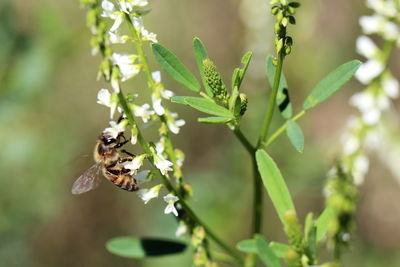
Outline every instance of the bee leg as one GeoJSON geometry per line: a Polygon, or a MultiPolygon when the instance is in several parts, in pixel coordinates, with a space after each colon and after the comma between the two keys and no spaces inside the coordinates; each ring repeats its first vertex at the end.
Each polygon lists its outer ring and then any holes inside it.
{"type": "Polygon", "coordinates": [[[129,140],[125,140],[125,141],[118,143],[113,147],[115,148],[119,148],[123,146],[124,145],[129,142],[129,140]]]}
{"type": "Polygon", "coordinates": [[[120,151],[132,157],[135,157],[136,155],[127,151],[124,149],[123,149],[120,151]]]}

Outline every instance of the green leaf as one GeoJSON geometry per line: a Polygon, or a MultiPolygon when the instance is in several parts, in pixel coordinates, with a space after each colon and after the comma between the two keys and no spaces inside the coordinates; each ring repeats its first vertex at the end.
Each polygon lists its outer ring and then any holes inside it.
{"type": "Polygon", "coordinates": [[[265,187],[279,216],[282,222],[282,223],[286,223],[284,217],[287,211],[295,211],[295,208],[286,184],[279,169],[271,157],[263,150],[259,149],[256,153],[256,159],[258,167],[259,173],[260,173],[265,187]]]}
{"type": "Polygon", "coordinates": [[[288,120],[286,123],[286,132],[289,139],[292,144],[298,152],[302,153],[304,149],[304,136],[302,130],[298,124],[294,121],[292,120],[288,120]]]}
{"type": "Polygon", "coordinates": [[[290,248],[291,247],[285,244],[275,242],[271,242],[270,241],[269,246],[274,252],[277,257],[281,258],[285,258],[287,255],[287,253],[290,248]]]}
{"type": "Polygon", "coordinates": [[[236,246],[237,249],[243,252],[248,253],[257,253],[257,248],[255,239],[246,239],[248,240],[243,240],[239,242],[236,246]]]}
{"type": "Polygon", "coordinates": [[[269,246],[267,242],[262,236],[256,234],[255,238],[257,249],[257,253],[264,264],[269,267],[280,267],[281,265],[279,259],[275,254],[274,252],[269,246]]]}
{"type": "Polygon", "coordinates": [[[350,80],[360,66],[361,62],[357,60],[352,60],[340,66],[328,75],[316,85],[304,102],[302,107],[307,110],[316,106],[330,97],[341,88],[344,84],[350,80]]]}
{"type": "Polygon", "coordinates": [[[137,238],[125,236],[126,237],[119,237],[113,238],[106,243],[106,249],[110,252],[114,254],[122,257],[131,258],[142,258],[152,256],[160,256],[179,253],[183,252],[186,248],[186,244],[173,240],[162,239],[144,238],[137,238]]]}
{"type": "Polygon", "coordinates": [[[232,120],[231,118],[223,117],[206,117],[204,118],[198,118],[198,121],[203,123],[216,124],[224,124],[232,120]]]}
{"type": "Polygon", "coordinates": [[[203,67],[203,60],[207,59],[208,55],[206,49],[201,41],[197,36],[193,40],[193,44],[196,61],[199,71],[202,81],[202,83],[204,87],[207,94],[211,97],[213,97],[213,94],[211,89],[206,81],[204,74],[203,67]]]}
{"type": "Polygon", "coordinates": [[[186,101],[185,103],[185,98],[189,96],[174,96],[171,98],[171,102],[181,104],[187,105],[186,101]]]}
{"type": "Polygon", "coordinates": [[[314,224],[313,217],[313,213],[311,212],[309,212],[306,217],[305,221],[304,232],[304,236],[307,237],[309,232],[313,226],[314,224]]]}
{"type": "Polygon", "coordinates": [[[315,225],[317,229],[316,237],[317,241],[320,241],[324,236],[328,230],[332,221],[334,220],[335,214],[334,210],[330,207],[328,205],[319,217],[316,222],[315,225]]]}
{"type": "MultiPolygon", "coordinates": [[[[258,251],[256,241],[255,239],[246,239],[248,240],[243,240],[238,243],[236,247],[239,250],[246,253],[251,253],[256,254],[258,251]]],[[[288,250],[290,249],[290,246],[281,243],[275,242],[269,242],[269,247],[273,250],[275,255],[280,258],[285,258],[288,250]]]]}
{"type": "Polygon", "coordinates": [[[237,87],[240,88],[241,84],[246,73],[253,53],[250,51],[249,51],[242,57],[241,62],[244,66],[244,67],[239,70],[239,77],[237,87]]]}
{"type": "Polygon", "coordinates": [[[164,47],[159,44],[153,44],[152,47],[153,54],[154,54],[156,59],[162,67],[170,76],[190,90],[196,92],[200,92],[200,85],[196,79],[193,75],[181,62],[175,55],[164,47]]]}
{"type": "MultiPolygon", "coordinates": [[[[292,117],[292,105],[290,100],[288,88],[286,80],[284,75],[283,72],[281,74],[276,101],[277,106],[282,116],[286,119],[288,119],[292,117]]],[[[276,68],[273,63],[273,57],[268,55],[267,60],[266,66],[267,72],[267,77],[271,88],[273,87],[275,72],[276,72],[276,68]]]]}
{"type": "Polygon", "coordinates": [[[228,118],[233,119],[234,117],[232,113],[227,109],[215,103],[210,100],[200,97],[184,97],[184,102],[188,105],[198,110],[215,116],[228,118]]]}

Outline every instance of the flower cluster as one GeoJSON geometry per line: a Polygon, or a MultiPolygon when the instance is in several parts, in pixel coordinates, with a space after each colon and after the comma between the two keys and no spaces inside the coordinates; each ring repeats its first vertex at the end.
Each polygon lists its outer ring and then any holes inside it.
{"type": "MultiPolygon", "coordinates": [[[[141,184],[150,181],[150,171],[139,171],[145,159],[150,159],[152,164],[158,169],[161,174],[168,178],[169,172],[174,171],[176,179],[181,178],[181,168],[184,156],[180,150],[174,150],[170,141],[169,133],[178,134],[181,126],[186,123],[182,120],[177,118],[177,114],[172,112],[163,104],[163,100],[168,100],[174,95],[172,91],[166,90],[161,81],[161,74],[158,70],[151,72],[142,46],[157,42],[157,35],[145,29],[142,16],[149,12],[143,8],[147,8],[148,0],[80,0],[88,8],[87,23],[93,35],[91,43],[92,47],[92,54],[101,54],[102,58],[98,77],[103,77],[110,84],[112,89],[103,88],[98,92],[97,103],[110,108],[110,126],[103,131],[109,135],[115,137],[120,133],[126,131],[130,127],[130,140],[132,144],[137,144],[141,127],[146,126],[151,123],[157,122],[161,125],[159,131],[160,141],[155,144],[145,143],[147,150],[142,147],[145,152],[135,156],[133,160],[125,163],[124,168],[130,170],[130,174],[141,184]],[[151,92],[151,103],[138,103],[138,97],[139,91],[124,96],[121,91],[121,85],[142,72],[146,73],[148,87],[151,92]],[[136,54],[131,54],[116,51],[114,44],[133,44],[136,48],[136,54]],[[127,115],[127,108],[134,117],[138,118],[143,122],[142,126],[130,120],[127,115]],[[117,122],[113,120],[117,112],[120,118],[117,122]],[[123,104],[121,98],[123,99],[125,106],[123,104]]],[[[158,184],[152,187],[140,189],[136,194],[146,203],[158,196],[163,184],[158,184]]],[[[178,217],[178,213],[174,205],[180,198],[172,194],[167,194],[163,199],[168,203],[164,213],[172,213],[178,217]]]]}
{"type": "Polygon", "coordinates": [[[344,170],[352,173],[356,185],[361,184],[368,169],[369,161],[365,149],[371,147],[371,145],[379,143],[378,123],[380,120],[383,112],[387,111],[390,107],[391,99],[397,98],[399,94],[399,84],[398,80],[394,78],[391,72],[387,67],[388,62],[392,49],[398,44],[400,44],[400,30],[398,25],[400,12],[400,5],[394,1],[376,0],[367,0],[367,6],[375,10],[373,15],[361,17],[359,21],[363,31],[363,35],[359,37],[356,42],[356,51],[368,60],[358,69],[355,76],[361,83],[366,85],[366,89],[361,92],[357,93],[350,98],[350,104],[355,107],[360,111],[360,115],[349,119],[347,132],[343,136],[343,154],[342,163],[344,170]],[[367,36],[373,34],[380,36],[385,42],[383,48],[379,48],[371,38],[367,36]]]}

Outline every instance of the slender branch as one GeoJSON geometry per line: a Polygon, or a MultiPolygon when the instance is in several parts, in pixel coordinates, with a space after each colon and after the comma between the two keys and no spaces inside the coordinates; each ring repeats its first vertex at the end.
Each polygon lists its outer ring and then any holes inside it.
{"type": "MultiPolygon", "coordinates": [[[[262,147],[266,148],[269,145],[283,133],[286,129],[286,123],[285,123],[268,138],[267,141],[263,142],[262,147]]],[[[291,119],[291,120],[295,121],[300,118],[304,115],[306,111],[304,110],[303,110],[300,112],[291,119]]]]}
{"type": "Polygon", "coordinates": [[[234,128],[233,132],[234,132],[235,135],[241,143],[246,149],[249,153],[251,155],[253,155],[255,153],[256,149],[254,147],[244,135],[239,128],[234,128]]]}
{"type": "Polygon", "coordinates": [[[266,137],[270,126],[275,108],[276,103],[276,99],[278,91],[279,85],[282,69],[284,56],[283,55],[283,51],[281,51],[278,55],[278,59],[276,71],[275,72],[274,81],[271,93],[268,104],[267,110],[264,118],[262,130],[260,134],[257,146],[259,149],[262,145],[262,143],[266,137]]]}

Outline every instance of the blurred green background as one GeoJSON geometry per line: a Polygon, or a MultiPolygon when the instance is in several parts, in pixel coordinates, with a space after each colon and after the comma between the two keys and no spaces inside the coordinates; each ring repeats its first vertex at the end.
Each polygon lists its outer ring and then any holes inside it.
{"type": "MultiPolygon", "coordinates": [[[[90,55],[90,34],[85,25],[85,11],[79,8],[79,1],[21,0],[0,0],[0,7],[0,159],[1,174],[0,185],[0,266],[191,266],[191,249],[183,255],[138,261],[120,258],[105,251],[104,243],[112,237],[124,235],[174,237],[176,222],[172,216],[163,215],[164,202],[160,199],[152,201],[145,206],[136,196],[104,183],[97,190],[78,196],[71,195],[70,191],[73,181],[92,164],[91,153],[98,134],[107,126],[108,110],[95,103],[97,92],[104,84],[96,81],[97,66],[101,59],[90,55]]],[[[273,24],[267,1],[259,0],[204,1],[156,0],[151,2],[152,12],[145,17],[146,28],[158,34],[159,42],[174,51],[192,71],[196,70],[191,44],[192,38],[196,35],[203,40],[211,57],[229,82],[231,72],[240,62],[241,55],[248,50],[254,51],[254,59],[242,87],[249,99],[249,108],[243,120],[243,131],[254,141],[256,137],[265,107],[268,88],[264,72],[264,58],[273,52],[273,24]]],[[[232,245],[249,235],[251,222],[251,166],[249,156],[226,127],[199,124],[196,120],[198,114],[184,107],[171,105],[187,123],[178,136],[174,136],[174,143],[186,153],[184,172],[195,193],[192,202],[195,210],[232,245]]],[[[304,1],[297,15],[298,25],[289,28],[295,41],[293,51],[285,63],[284,70],[290,86],[292,100],[297,111],[310,89],[321,78],[339,64],[358,57],[355,53],[355,40],[360,33],[358,17],[371,12],[364,7],[362,1],[336,0],[304,1]]],[[[306,147],[303,154],[297,153],[283,136],[268,149],[280,166],[287,181],[302,219],[308,211],[320,213],[324,201],[322,191],[326,173],[340,150],[340,137],[348,116],[356,111],[348,106],[348,97],[363,87],[353,80],[346,88],[326,103],[308,114],[301,121],[306,137],[306,147]]],[[[358,226],[352,247],[345,257],[345,266],[400,266],[400,188],[388,171],[375,159],[365,184],[360,188],[361,196],[357,219],[358,226]]],[[[265,204],[264,232],[269,240],[285,241],[280,224],[270,202],[267,198],[265,204]]],[[[165,86],[180,95],[187,92],[164,75],[165,86]]],[[[140,77],[129,83],[132,88],[145,87],[140,77]]],[[[399,60],[392,62],[393,68],[399,70],[399,60]]]]}

